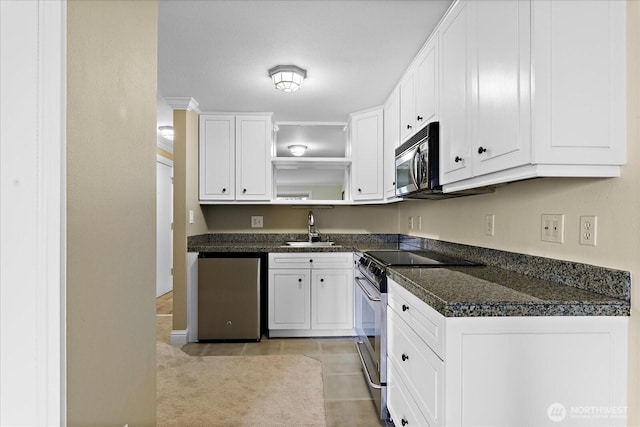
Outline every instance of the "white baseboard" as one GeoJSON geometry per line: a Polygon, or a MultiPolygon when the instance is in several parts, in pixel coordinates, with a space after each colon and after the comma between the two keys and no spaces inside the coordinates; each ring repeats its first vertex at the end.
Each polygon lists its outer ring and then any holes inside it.
{"type": "Polygon", "coordinates": [[[269,338],[282,338],[305,337],[345,337],[349,338],[357,336],[354,329],[336,330],[324,330],[302,329],[287,330],[269,329],[269,338]]]}
{"type": "Polygon", "coordinates": [[[169,343],[173,346],[181,346],[187,344],[188,330],[172,330],[170,334],[170,336],[169,343]]]}

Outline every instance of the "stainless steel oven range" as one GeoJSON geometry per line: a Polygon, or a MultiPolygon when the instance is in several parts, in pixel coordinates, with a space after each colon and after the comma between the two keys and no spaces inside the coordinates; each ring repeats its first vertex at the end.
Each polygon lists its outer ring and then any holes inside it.
{"type": "Polygon", "coordinates": [[[387,288],[386,269],[362,253],[355,253],[354,279],[355,283],[355,326],[357,338],[356,347],[362,366],[362,370],[379,413],[381,419],[385,420],[389,418],[386,402],[386,328],[387,288]]]}
{"type": "Polygon", "coordinates": [[[389,414],[387,410],[387,333],[386,322],[387,300],[387,268],[391,266],[397,266],[421,268],[455,266],[480,266],[481,264],[431,251],[417,250],[388,250],[384,251],[369,251],[362,253],[355,253],[354,277],[355,283],[355,324],[357,337],[356,346],[362,366],[362,370],[379,413],[381,420],[389,421],[389,414]]]}

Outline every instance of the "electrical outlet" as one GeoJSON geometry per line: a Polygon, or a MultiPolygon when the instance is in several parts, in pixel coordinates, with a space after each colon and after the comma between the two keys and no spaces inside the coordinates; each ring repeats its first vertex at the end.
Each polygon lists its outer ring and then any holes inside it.
{"type": "Polygon", "coordinates": [[[559,243],[564,243],[564,214],[543,214],[541,218],[541,240],[550,242],[559,243]]]}
{"type": "Polygon", "coordinates": [[[494,214],[486,214],[485,217],[485,235],[490,236],[494,236],[495,216],[494,214]]]}
{"type": "Polygon", "coordinates": [[[597,216],[580,216],[580,238],[579,243],[582,245],[596,246],[597,230],[597,216]]]}
{"type": "Polygon", "coordinates": [[[251,216],[251,227],[254,228],[262,228],[263,226],[263,216],[251,216]]]}
{"type": "Polygon", "coordinates": [[[407,226],[409,230],[412,230],[414,225],[413,218],[414,217],[409,216],[407,226]]]}
{"type": "Polygon", "coordinates": [[[417,229],[420,230],[421,230],[421,216],[417,216],[416,219],[417,225],[417,229]]]}

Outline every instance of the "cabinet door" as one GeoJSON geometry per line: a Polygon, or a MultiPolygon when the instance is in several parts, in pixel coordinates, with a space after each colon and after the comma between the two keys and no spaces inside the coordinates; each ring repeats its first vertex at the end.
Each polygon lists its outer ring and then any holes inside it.
{"type": "Polygon", "coordinates": [[[437,62],[438,56],[438,33],[436,32],[425,46],[418,59],[416,65],[416,73],[415,77],[416,83],[415,119],[416,127],[416,131],[429,123],[437,120],[438,94],[437,62]]]}
{"type": "Polygon", "coordinates": [[[383,157],[384,171],[384,181],[383,186],[385,198],[387,199],[396,197],[395,190],[395,149],[400,145],[400,99],[399,90],[397,87],[392,93],[385,104],[383,117],[384,125],[383,157]]]}
{"type": "Polygon", "coordinates": [[[400,318],[394,309],[390,308],[388,312],[388,355],[389,363],[396,366],[416,404],[417,409],[427,420],[430,426],[442,426],[444,417],[444,362],[424,342],[409,325],[400,318]]]}
{"type": "Polygon", "coordinates": [[[200,115],[199,132],[199,196],[200,200],[234,200],[235,176],[235,116],[231,115],[200,115]]]}
{"type": "Polygon", "coordinates": [[[312,270],[312,314],[311,325],[312,329],[353,329],[353,269],[344,269],[342,270],[312,270]]]}
{"type": "Polygon", "coordinates": [[[439,113],[440,121],[440,182],[444,184],[470,177],[472,164],[470,140],[471,134],[472,96],[472,50],[470,29],[470,22],[472,18],[470,2],[460,1],[442,21],[439,33],[440,79],[440,109],[439,113]]]}
{"type": "Polygon", "coordinates": [[[266,201],[271,200],[272,185],[271,152],[272,129],[270,116],[236,116],[236,156],[238,160],[236,167],[236,200],[261,200],[266,201]]]}
{"type": "Polygon", "coordinates": [[[427,420],[423,417],[404,382],[404,377],[398,371],[392,362],[388,361],[387,401],[388,409],[393,420],[395,426],[424,426],[431,427],[427,420]]]}
{"type": "Polygon", "coordinates": [[[268,295],[269,307],[269,329],[310,329],[310,270],[306,269],[287,269],[283,270],[275,269],[269,269],[268,295]]]}
{"type": "Polygon", "coordinates": [[[473,25],[477,28],[475,42],[475,57],[473,74],[477,76],[477,91],[474,95],[476,102],[472,150],[473,162],[473,175],[477,176],[530,163],[531,158],[530,97],[530,0],[522,0],[505,2],[501,0],[488,0],[473,4],[477,12],[473,25]]]}
{"type": "Polygon", "coordinates": [[[624,164],[626,156],[626,44],[626,1],[585,1],[581,2],[537,0],[532,2],[532,66],[535,84],[535,100],[533,111],[534,162],[547,164],[614,165],[624,164]]]}
{"type": "Polygon", "coordinates": [[[352,194],[353,200],[381,200],[383,196],[383,173],[383,109],[377,109],[367,112],[353,114],[351,119],[352,135],[352,194]]]}
{"type": "Polygon", "coordinates": [[[401,126],[400,130],[401,134],[401,140],[404,141],[415,133],[416,128],[415,117],[415,78],[413,70],[409,70],[400,84],[400,100],[401,106],[400,108],[401,126]]]}

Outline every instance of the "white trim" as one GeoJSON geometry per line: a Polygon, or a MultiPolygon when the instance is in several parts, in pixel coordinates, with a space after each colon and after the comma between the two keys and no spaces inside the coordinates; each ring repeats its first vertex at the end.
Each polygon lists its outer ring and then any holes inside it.
{"type": "Polygon", "coordinates": [[[161,163],[167,166],[172,167],[174,166],[174,164],[173,160],[167,158],[158,154],[157,155],[157,163],[161,163]]]}
{"type": "Polygon", "coordinates": [[[286,125],[297,126],[347,126],[350,124],[347,122],[333,122],[329,121],[325,122],[321,121],[313,122],[315,121],[276,121],[273,126],[282,126],[286,125]]]}
{"type": "Polygon", "coordinates": [[[157,139],[157,147],[166,151],[173,154],[174,150],[174,146],[173,141],[165,140],[167,139],[160,137],[162,136],[158,136],[157,139]]]}
{"type": "Polygon", "coordinates": [[[1,131],[0,182],[1,190],[1,221],[0,272],[2,280],[0,314],[0,376],[2,380],[0,395],[0,425],[66,425],[65,378],[66,374],[65,299],[65,209],[66,47],[66,0],[40,0],[31,2],[0,1],[1,34],[0,39],[1,64],[0,81],[3,93],[0,111],[1,131]]]}
{"type": "Polygon", "coordinates": [[[341,330],[321,330],[307,329],[297,330],[293,329],[289,330],[285,330],[269,329],[269,338],[292,338],[315,337],[353,337],[357,335],[354,329],[341,330]]]}
{"type": "Polygon", "coordinates": [[[169,341],[170,345],[175,346],[181,346],[187,344],[188,340],[187,341],[188,335],[188,330],[184,329],[186,330],[172,330],[170,334],[170,338],[169,341]]]}
{"type": "Polygon", "coordinates": [[[194,99],[189,97],[164,97],[165,102],[174,110],[180,110],[195,111],[196,113],[200,113],[199,106],[198,102],[194,99]]]}

